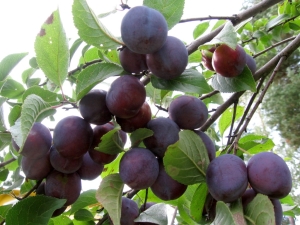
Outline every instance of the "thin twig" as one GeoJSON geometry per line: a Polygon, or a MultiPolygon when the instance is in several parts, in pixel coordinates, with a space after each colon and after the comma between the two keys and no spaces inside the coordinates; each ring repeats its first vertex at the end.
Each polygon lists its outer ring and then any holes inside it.
{"type": "Polygon", "coordinates": [[[1,168],[15,161],[16,159],[17,158],[12,158],[4,162],[0,163],[0,168],[1,168]]]}
{"type": "Polygon", "coordinates": [[[281,65],[282,65],[286,58],[286,56],[282,56],[279,61],[267,83],[259,97],[258,101],[256,103],[250,113],[248,117],[247,117],[243,126],[237,135],[236,139],[235,137],[235,142],[237,142],[240,138],[245,130],[246,130],[249,123],[254,114],[258,107],[261,103],[267,91],[274,79],[281,65]]]}
{"type": "Polygon", "coordinates": [[[273,27],[272,27],[266,31],[268,32],[272,30],[276,27],[286,24],[286,23],[295,19],[300,16],[298,15],[295,16],[290,18],[280,23],[273,27]]]}
{"type": "Polygon", "coordinates": [[[79,71],[80,71],[85,68],[91,65],[102,62],[104,60],[100,59],[97,59],[89,62],[87,62],[81,66],[79,66],[75,69],[72,70],[68,72],[68,76],[70,76],[74,74],[79,71]]]}
{"type": "Polygon", "coordinates": [[[205,99],[213,96],[214,95],[219,93],[219,91],[217,90],[215,90],[207,94],[202,96],[198,99],[203,100],[205,99]]]}
{"type": "Polygon", "coordinates": [[[238,101],[236,101],[235,103],[234,101],[233,113],[231,123],[230,129],[228,137],[227,143],[226,147],[227,146],[231,143],[230,142],[232,135],[233,128],[236,116],[237,107],[238,103],[238,101]]]}
{"type": "Polygon", "coordinates": [[[235,21],[235,20],[237,17],[237,15],[229,16],[212,16],[208,15],[210,16],[205,17],[189,18],[180,20],[179,23],[191,22],[196,21],[213,20],[226,20],[235,21]]]}
{"type": "Polygon", "coordinates": [[[253,58],[257,58],[256,57],[263,54],[271,49],[283,44],[293,40],[297,37],[296,36],[292,36],[294,37],[291,37],[281,41],[274,44],[262,51],[257,53],[258,54],[253,55],[253,58]]]}

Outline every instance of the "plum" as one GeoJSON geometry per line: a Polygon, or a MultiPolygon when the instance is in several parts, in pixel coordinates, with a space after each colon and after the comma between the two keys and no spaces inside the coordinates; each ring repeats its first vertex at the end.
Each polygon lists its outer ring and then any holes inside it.
{"type": "Polygon", "coordinates": [[[233,202],[243,195],[248,185],[247,170],[246,166],[243,160],[236,155],[228,154],[224,154],[212,160],[209,165],[206,172],[206,180],[209,191],[213,198],[219,201],[223,201],[227,203],[233,202]]]}
{"type": "Polygon", "coordinates": [[[93,131],[89,123],[82,118],[77,116],[69,116],[64,118],[58,122],[54,129],[53,138],[53,145],[56,149],[63,157],[70,158],[78,158],[84,155],[88,150],[92,142],[93,131]]]}
{"type": "Polygon", "coordinates": [[[144,139],[143,142],[148,149],[152,151],[155,155],[161,158],[163,157],[166,151],[168,146],[175,143],[175,142],[179,140],[179,132],[180,130],[178,126],[174,121],[169,118],[159,117],[156,118],[151,120],[147,123],[147,128],[153,131],[153,135],[144,139]]]}
{"type": "Polygon", "coordinates": [[[187,188],[187,185],[181,183],[175,180],[170,176],[166,173],[162,160],[159,160],[159,171],[158,176],[154,183],[150,187],[153,193],[159,198],[165,201],[172,200],[174,200],[178,198],[183,195],[187,188]]]}
{"type": "Polygon", "coordinates": [[[168,36],[166,42],[161,49],[151,54],[146,54],[146,59],[147,65],[150,71],[156,76],[160,78],[168,80],[173,79],[178,77],[182,74],[186,67],[188,62],[188,54],[187,50],[185,46],[181,40],[177,38],[172,36],[168,36]]]}
{"type": "Polygon", "coordinates": [[[26,157],[33,159],[35,158],[39,158],[47,154],[47,153],[51,147],[52,141],[52,137],[50,131],[46,126],[41,123],[35,122],[32,127],[27,137],[22,150],[20,154],[26,157]]]}
{"type": "Polygon", "coordinates": [[[82,117],[89,123],[97,125],[101,125],[106,123],[110,121],[112,119],[112,115],[110,111],[108,109],[106,103],[106,96],[107,92],[103,90],[97,89],[93,89],[95,90],[92,90],[88,93],[80,100],[79,105],[79,110],[81,114],[82,117]]]}
{"type": "Polygon", "coordinates": [[[227,45],[226,44],[222,44],[216,48],[213,54],[212,60],[212,64],[215,71],[222,76],[230,78],[238,76],[243,70],[246,64],[246,53],[244,49],[239,45],[237,45],[235,49],[233,49],[227,45]]]}
{"type": "Polygon", "coordinates": [[[132,75],[123,75],[114,80],[111,85],[106,96],[106,102],[107,106],[111,113],[117,117],[124,118],[129,118],[134,116],[137,114],[144,103],[146,98],[146,92],[144,86],[138,78],[132,75]]]}
{"type": "Polygon", "coordinates": [[[200,99],[193,96],[182,95],[174,99],[171,103],[168,110],[169,116],[181,129],[188,129],[192,130],[198,128],[204,124],[208,117],[208,110],[206,106],[200,99]]]}
{"type": "Polygon", "coordinates": [[[131,188],[137,190],[149,188],[155,181],[158,175],[159,170],[159,166],[156,157],[149,149],[136,147],[131,149],[124,153],[120,161],[119,168],[119,173],[122,181],[126,184],[131,188]]]}
{"type": "Polygon", "coordinates": [[[137,129],[146,127],[147,123],[151,120],[152,113],[151,115],[151,109],[148,103],[146,102],[144,102],[144,103],[137,114],[133,117],[126,119],[121,118],[117,117],[116,118],[117,123],[121,126],[121,129],[125,132],[130,133],[136,130],[137,129]]]}
{"type": "Polygon", "coordinates": [[[144,54],[139,54],[131,51],[129,48],[125,47],[121,49],[121,50],[119,53],[119,58],[121,65],[125,71],[130,73],[131,74],[136,74],[136,75],[140,74],[144,71],[148,70],[148,68],[146,62],[146,55],[144,54]]]}
{"type": "Polygon", "coordinates": [[[209,136],[205,133],[199,130],[195,130],[194,132],[199,135],[203,142],[206,148],[210,162],[211,161],[216,157],[216,150],[214,142],[213,142],[209,136]]]}
{"type": "Polygon", "coordinates": [[[102,172],[104,168],[104,165],[102,164],[96,163],[95,160],[94,162],[87,151],[83,157],[83,161],[81,166],[78,170],[77,172],[82,180],[93,180],[97,178],[102,172]]]}
{"type": "Polygon", "coordinates": [[[127,47],[132,51],[136,53],[142,54],[146,54],[155,52],[159,50],[163,45],[167,39],[168,27],[167,23],[163,15],[158,11],[154,9],[150,8],[146,6],[137,6],[130,9],[123,18],[121,24],[121,35],[122,39],[127,47]]]}
{"type": "Polygon", "coordinates": [[[73,159],[63,157],[55,148],[53,145],[50,151],[50,162],[53,168],[58,171],[64,173],[73,173],[75,172],[81,167],[83,159],[81,157],[73,159]]]}
{"type": "Polygon", "coordinates": [[[261,152],[251,157],[249,161],[248,160],[247,170],[250,186],[257,192],[268,196],[271,198],[276,198],[278,199],[283,198],[289,194],[291,190],[292,186],[292,179],[290,171],[285,161],[281,157],[276,154],[272,152],[261,152]]]}
{"type": "Polygon", "coordinates": [[[80,194],[81,190],[81,181],[80,177],[77,173],[65,174],[54,170],[46,177],[45,190],[45,195],[61,199],[65,199],[67,200],[64,206],[67,206],[73,204],[78,198],[80,194]]]}

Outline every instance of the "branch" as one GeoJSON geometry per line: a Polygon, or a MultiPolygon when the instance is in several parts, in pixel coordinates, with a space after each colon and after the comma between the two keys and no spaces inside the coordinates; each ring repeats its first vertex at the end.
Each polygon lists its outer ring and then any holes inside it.
{"type": "MultiPolygon", "coordinates": [[[[254,75],[254,78],[256,81],[265,76],[269,74],[277,64],[281,57],[284,56],[287,58],[299,47],[300,47],[300,35],[299,35],[289,44],[280,52],[267,63],[262,67],[258,70],[256,72],[254,75]]],[[[225,110],[242,96],[245,91],[241,91],[243,92],[237,92],[232,95],[228,100],[219,107],[218,107],[216,111],[205,123],[200,129],[202,131],[206,131],[211,125],[211,124],[215,122],[218,118],[225,110]]]]}
{"type": "MultiPolygon", "coordinates": [[[[263,11],[272,6],[280,2],[282,2],[282,0],[265,0],[244,11],[236,15],[236,19],[234,20],[233,25],[236,25],[243,21],[248,19],[263,11]]],[[[196,51],[200,45],[201,45],[211,40],[223,29],[224,25],[218,28],[210,33],[199,38],[190,43],[187,47],[188,53],[190,54],[196,51]]]]}
{"type": "Polygon", "coordinates": [[[12,158],[4,162],[0,163],[0,168],[1,168],[9,164],[10,163],[15,161],[16,159],[17,158],[12,158]]]}
{"type": "Polygon", "coordinates": [[[274,44],[260,52],[256,53],[258,54],[253,55],[253,58],[255,58],[260,55],[261,55],[266,52],[273,48],[274,48],[280,45],[295,39],[297,37],[295,36],[288,38],[274,44]]]}
{"type": "Polygon", "coordinates": [[[97,59],[89,62],[87,62],[81,66],[79,66],[75,69],[72,70],[68,72],[68,76],[71,76],[77,72],[89,66],[103,61],[102,59],[97,59]]]}
{"type": "Polygon", "coordinates": [[[183,19],[178,22],[181,23],[196,21],[212,20],[229,20],[233,22],[234,20],[235,22],[236,16],[237,15],[229,16],[211,16],[209,15],[208,17],[204,17],[192,18],[183,19]]]}
{"type": "Polygon", "coordinates": [[[261,103],[267,91],[274,79],[280,67],[286,59],[286,57],[284,54],[280,59],[274,70],[265,87],[260,95],[258,100],[251,111],[248,117],[247,117],[245,122],[243,126],[237,135],[238,136],[235,139],[236,144],[240,138],[241,137],[243,133],[246,129],[250,121],[258,107],[261,103]]]}

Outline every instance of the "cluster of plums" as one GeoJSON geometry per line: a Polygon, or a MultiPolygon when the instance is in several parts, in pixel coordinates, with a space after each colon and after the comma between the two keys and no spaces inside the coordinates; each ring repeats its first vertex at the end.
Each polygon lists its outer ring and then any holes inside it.
{"type": "Polygon", "coordinates": [[[126,46],[119,53],[120,62],[125,71],[129,72],[131,74],[139,74],[145,71],[149,71],[156,76],[163,79],[173,79],[181,75],[188,63],[188,53],[186,48],[182,41],[177,38],[172,36],[168,36],[168,25],[163,15],[157,10],[144,6],[137,6],[130,9],[123,18],[121,25],[121,37],[126,46]]]}
{"type": "Polygon", "coordinates": [[[211,49],[201,51],[203,64],[208,70],[214,71],[218,74],[224,77],[230,78],[235,77],[241,74],[245,67],[247,65],[253,75],[256,70],[256,63],[253,57],[245,52],[245,50],[239,45],[234,49],[225,44],[220,44],[220,45],[209,48],[211,49]]]}
{"type": "Polygon", "coordinates": [[[221,155],[210,162],[206,172],[206,179],[210,195],[216,200],[228,203],[235,201],[239,198],[242,197],[244,207],[253,200],[257,193],[265,195],[269,197],[274,206],[276,224],[281,224],[282,216],[282,211],[279,199],[286,197],[290,193],[292,186],[292,179],[290,171],[284,160],[276,154],[272,152],[261,152],[251,157],[246,166],[245,162],[237,156],[230,154],[221,155]]]}

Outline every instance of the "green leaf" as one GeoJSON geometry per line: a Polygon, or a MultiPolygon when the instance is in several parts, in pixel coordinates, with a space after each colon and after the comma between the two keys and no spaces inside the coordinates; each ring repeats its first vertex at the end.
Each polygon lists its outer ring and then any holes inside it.
{"type": "MultiPolygon", "coordinates": [[[[232,107],[230,108],[229,108],[222,114],[218,123],[219,130],[220,132],[220,134],[222,137],[227,128],[231,125],[233,116],[234,109],[232,107]]],[[[236,111],[235,117],[235,121],[237,120],[243,115],[244,111],[244,107],[241,106],[237,106],[236,111]]]]}
{"type": "Polygon", "coordinates": [[[70,62],[71,60],[74,55],[76,51],[82,43],[83,41],[79,38],[75,40],[72,45],[70,49],[70,62]]]}
{"type": "MultiPolygon", "coordinates": [[[[192,218],[191,213],[190,211],[192,198],[195,193],[197,185],[189,185],[186,191],[183,196],[179,197],[177,205],[179,214],[182,219],[189,225],[197,225],[198,223],[192,218]]],[[[198,213],[201,214],[200,210],[198,213]]]]}
{"type": "Polygon", "coordinates": [[[4,148],[10,144],[12,139],[11,134],[5,131],[6,132],[0,133],[0,151],[4,149],[4,148]]]}
{"type": "Polygon", "coordinates": [[[30,95],[34,94],[38,96],[44,100],[46,102],[57,102],[59,105],[59,101],[61,100],[63,100],[58,98],[58,94],[44,89],[38,86],[33,86],[29,88],[23,93],[22,99],[23,101],[24,102],[26,98],[30,95]]]}
{"type": "Polygon", "coordinates": [[[241,74],[235,77],[231,78],[224,77],[218,74],[215,75],[212,79],[212,86],[213,88],[222,92],[228,93],[229,92],[238,92],[242,91],[249,90],[253,92],[256,92],[256,84],[254,79],[250,70],[246,65],[245,67],[241,74]]]}
{"type": "Polygon", "coordinates": [[[248,153],[252,154],[256,154],[262,152],[271,150],[275,145],[273,141],[267,137],[262,135],[249,134],[245,136],[244,136],[240,139],[238,143],[240,147],[246,150],[247,150],[248,153]]]}
{"type": "Polygon", "coordinates": [[[208,191],[208,189],[206,183],[200,183],[193,196],[191,202],[190,209],[190,213],[192,217],[195,221],[200,222],[202,218],[202,213],[198,213],[201,212],[202,212],[205,205],[206,198],[208,191]]]}
{"type": "Polygon", "coordinates": [[[211,41],[205,44],[206,45],[210,45],[221,44],[223,43],[227,45],[233,49],[235,49],[237,45],[238,40],[236,31],[235,30],[232,23],[229,21],[228,21],[218,35],[214,37],[211,41]]]}
{"type": "Polygon", "coordinates": [[[6,80],[5,79],[9,74],[14,67],[29,53],[17,53],[15,54],[11,54],[2,59],[2,61],[0,63],[0,81],[6,80]]]}
{"type": "Polygon", "coordinates": [[[257,194],[253,200],[249,203],[244,211],[246,217],[247,223],[248,224],[275,224],[274,207],[272,203],[267,196],[261,194],[257,194]]]}
{"type": "Polygon", "coordinates": [[[12,207],[14,205],[8,204],[10,205],[4,205],[0,206],[0,222],[2,222],[5,218],[6,220],[6,216],[9,211],[12,207]]]}
{"type": "Polygon", "coordinates": [[[15,105],[11,110],[9,114],[8,119],[10,126],[13,126],[18,118],[19,118],[21,114],[22,108],[20,105],[15,105]]]}
{"type": "Polygon", "coordinates": [[[0,171],[0,181],[5,181],[6,180],[9,173],[9,170],[7,169],[3,169],[5,170],[0,171]]]}
{"type": "Polygon", "coordinates": [[[55,10],[45,22],[42,26],[40,31],[36,38],[35,43],[35,49],[37,61],[38,64],[48,79],[58,86],[62,86],[62,85],[68,74],[69,59],[70,55],[69,51],[68,42],[60,17],[59,10],[55,10]]]}
{"type": "Polygon", "coordinates": [[[23,83],[26,83],[24,84],[28,85],[28,81],[31,76],[38,70],[34,68],[30,68],[28,69],[24,71],[23,71],[22,75],[22,79],[23,83]]]}
{"type": "Polygon", "coordinates": [[[145,128],[140,128],[131,133],[130,138],[131,142],[131,146],[133,147],[137,147],[143,140],[144,139],[153,135],[153,131],[149,129],[145,128]]]}
{"type": "Polygon", "coordinates": [[[29,61],[29,66],[30,64],[31,68],[35,69],[39,69],[39,67],[36,60],[36,57],[32,57],[29,61]]]}
{"type": "Polygon", "coordinates": [[[49,219],[51,220],[49,222],[48,225],[74,225],[72,221],[69,217],[62,215],[60,216],[49,219]]]}
{"type": "Polygon", "coordinates": [[[20,194],[25,194],[31,190],[36,184],[36,181],[32,180],[26,179],[24,183],[21,185],[20,194]]]}
{"type": "Polygon", "coordinates": [[[33,197],[29,197],[17,203],[11,208],[7,214],[6,219],[6,225],[22,225],[26,224],[35,225],[47,225],[54,211],[62,207],[67,200],[59,199],[47,196],[42,195],[38,195],[33,197]]]}
{"type": "Polygon", "coordinates": [[[76,220],[81,221],[89,221],[94,220],[94,216],[93,215],[89,210],[85,209],[79,209],[79,210],[75,212],[74,217],[76,220]]]}
{"type": "Polygon", "coordinates": [[[92,189],[81,193],[78,199],[73,203],[69,212],[68,211],[69,215],[71,215],[80,209],[81,209],[90,205],[96,204],[97,203],[96,194],[96,190],[92,190],[92,189]]]}
{"type": "Polygon", "coordinates": [[[134,222],[145,222],[163,225],[168,225],[167,206],[166,204],[162,203],[157,203],[146,210],[139,215],[138,218],[135,219],[134,222]]]}
{"type": "Polygon", "coordinates": [[[15,80],[11,79],[7,79],[1,90],[1,95],[10,99],[16,99],[20,98],[23,93],[25,90],[25,89],[22,84],[18,82],[15,80]]]}
{"type": "Polygon", "coordinates": [[[174,90],[193,93],[202,94],[210,92],[211,90],[207,82],[202,75],[198,71],[191,69],[187,69],[177,78],[169,80],[160,79],[160,78],[153,76],[151,76],[151,82],[153,86],[154,87],[158,89],[169,90],[174,90]]]}
{"type": "Polygon", "coordinates": [[[5,109],[3,105],[6,101],[8,99],[1,97],[0,98],[0,133],[1,131],[5,131],[7,130],[5,122],[4,113],[4,109],[5,109]]]}
{"type": "Polygon", "coordinates": [[[20,148],[20,152],[21,152],[25,141],[34,123],[41,114],[46,111],[50,109],[51,109],[51,105],[43,100],[42,98],[36,95],[29,95],[25,100],[23,104],[20,120],[17,121],[14,126],[11,127],[10,130],[14,139],[20,148]]]}
{"type": "Polygon", "coordinates": [[[281,23],[290,18],[290,15],[286,14],[282,14],[273,19],[269,21],[266,25],[266,31],[268,31],[276,26],[281,23]]]}
{"type": "Polygon", "coordinates": [[[104,167],[103,172],[102,170],[101,177],[103,178],[111,174],[118,173],[119,171],[119,163],[124,153],[125,152],[121,152],[116,159],[112,162],[108,164],[105,164],[104,167]]]}
{"type": "Polygon", "coordinates": [[[167,22],[169,30],[177,24],[180,20],[183,14],[184,4],[184,0],[144,0],[143,3],[143,5],[153,8],[161,12],[165,18],[167,22]]]}
{"type": "Polygon", "coordinates": [[[122,68],[112,63],[96,63],[82,70],[77,79],[76,93],[77,99],[78,100],[80,100],[86,94],[95,86],[99,83],[108,78],[112,76],[115,76],[120,74],[123,70],[122,68]]]}
{"type": "Polygon", "coordinates": [[[109,214],[112,220],[114,225],[120,225],[121,209],[121,199],[124,185],[119,175],[120,174],[111,174],[103,179],[98,190],[97,189],[96,197],[97,199],[107,211],[109,214]]]}
{"type": "Polygon", "coordinates": [[[217,202],[216,211],[216,215],[215,219],[211,225],[221,225],[219,224],[226,225],[240,225],[236,223],[235,222],[233,216],[229,208],[226,204],[227,203],[221,202],[223,201],[219,201],[217,202]]]}
{"type": "MultiPolygon", "coordinates": [[[[16,160],[6,165],[5,168],[11,171],[14,171],[19,167],[18,160],[16,160]]],[[[4,160],[5,161],[7,161],[13,158],[14,158],[12,154],[10,153],[12,152],[9,152],[5,155],[4,160]]]]}
{"type": "Polygon", "coordinates": [[[110,49],[115,49],[121,45],[125,45],[120,40],[112,35],[103,24],[99,21],[97,17],[88,5],[86,0],[74,0],[72,8],[73,17],[75,26],[78,30],[78,33],[81,39],[87,43],[96,47],[107,50],[110,49]]]}
{"type": "Polygon", "coordinates": [[[123,151],[124,144],[123,143],[118,131],[121,129],[115,128],[112,130],[111,130],[103,135],[101,138],[101,141],[98,146],[94,149],[108,154],[113,154],[111,155],[117,154],[123,151]]]}
{"type": "Polygon", "coordinates": [[[230,210],[233,216],[233,218],[236,224],[239,225],[246,225],[246,221],[245,220],[243,211],[243,207],[241,199],[240,199],[236,200],[237,201],[231,203],[230,206],[230,210]]]}
{"type": "Polygon", "coordinates": [[[192,131],[188,130],[184,130],[179,132],[179,141],[173,144],[168,147],[163,160],[166,172],[174,179],[181,183],[188,185],[198,183],[205,182],[206,170],[209,163],[208,155],[204,144],[201,138],[197,134],[192,131]]]}
{"type": "Polygon", "coordinates": [[[196,27],[193,32],[193,38],[195,39],[202,35],[208,28],[209,26],[209,22],[203,22],[198,25],[196,27]]]}
{"type": "Polygon", "coordinates": [[[188,63],[200,63],[202,60],[202,56],[200,51],[196,51],[194,52],[188,56],[188,63]]]}

